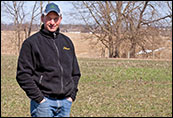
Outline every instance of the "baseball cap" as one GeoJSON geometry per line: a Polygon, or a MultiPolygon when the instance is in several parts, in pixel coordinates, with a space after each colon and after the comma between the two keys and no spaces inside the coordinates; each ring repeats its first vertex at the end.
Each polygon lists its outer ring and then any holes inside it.
{"type": "Polygon", "coordinates": [[[61,11],[58,5],[57,5],[53,3],[48,3],[46,6],[46,7],[43,14],[46,15],[50,12],[54,11],[55,12],[60,16],[62,16],[61,11]]]}

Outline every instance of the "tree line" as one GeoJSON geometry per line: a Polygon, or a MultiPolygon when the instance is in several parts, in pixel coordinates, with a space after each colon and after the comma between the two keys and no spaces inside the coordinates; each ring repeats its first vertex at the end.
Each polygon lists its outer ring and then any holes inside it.
{"type": "MultiPolygon", "coordinates": [[[[63,32],[78,32],[85,33],[89,33],[90,30],[88,29],[86,25],[78,24],[60,24],[60,31],[63,32]]],[[[1,31],[15,31],[15,25],[10,23],[11,24],[7,24],[1,23],[1,31]]],[[[36,31],[40,30],[40,25],[38,24],[32,24],[32,28],[31,31],[36,31]]],[[[26,26],[27,28],[29,24],[28,23],[24,23],[23,25],[22,23],[22,29],[25,29],[26,26]]]]}

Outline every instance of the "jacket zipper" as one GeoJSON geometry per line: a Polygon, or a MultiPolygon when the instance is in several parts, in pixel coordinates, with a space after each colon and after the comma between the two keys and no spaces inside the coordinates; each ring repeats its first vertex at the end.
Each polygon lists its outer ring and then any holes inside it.
{"type": "Polygon", "coordinates": [[[55,48],[57,53],[58,59],[58,64],[62,73],[60,77],[61,79],[61,92],[63,92],[63,68],[60,62],[60,57],[58,47],[57,47],[55,42],[56,34],[54,33],[53,32],[54,38],[53,40],[55,48]]]}
{"type": "Polygon", "coordinates": [[[41,75],[39,81],[40,85],[41,84],[43,76],[44,75],[41,75]]]}

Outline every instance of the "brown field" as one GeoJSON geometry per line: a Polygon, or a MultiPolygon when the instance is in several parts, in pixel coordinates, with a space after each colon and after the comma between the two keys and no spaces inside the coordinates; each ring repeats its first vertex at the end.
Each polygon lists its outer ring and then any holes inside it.
{"type": "MultiPolygon", "coordinates": [[[[90,44],[91,42],[91,40],[90,39],[86,40],[83,39],[83,36],[85,36],[88,34],[84,34],[80,33],[82,34],[72,33],[62,33],[64,34],[71,38],[71,39],[74,44],[77,57],[89,57],[93,58],[100,57],[100,47],[97,46],[97,48],[92,48],[90,44]]],[[[14,32],[12,31],[1,31],[1,54],[15,55],[15,53],[17,50],[16,46],[15,45],[14,32]]],[[[35,33],[34,31],[33,33],[35,33]]]]}
{"type": "MultiPolygon", "coordinates": [[[[103,45],[95,42],[97,41],[93,38],[89,38],[90,34],[82,33],[62,33],[64,34],[71,38],[71,39],[74,44],[77,57],[90,58],[98,58],[103,57],[102,55],[102,51],[103,45]],[[87,37],[87,41],[86,39],[87,37]]],[[[17,48],[15,43],[14,32],[12,31],[1,31],[1,54],[15,55],[17,51],[17,48]]],[[[160,40],[160,47],[166,47],[166,48],[162,50],[155,53],[155,55],[154,59],[164,59],[172,60],[172,43],[169,39],[168,41],[169,38],[166,38],[164,36],[162,40],[160,40]]],[[[144,58],[146,59],[146,56],[138,56],[137,58],[143,59],[144,58]]],[[[152,54],[150,54],[147,58],[148,59],[153,59],[152,54]]],[[[105,50],[105,57],[108,57],[108,52],[109,51],[105,50]]],[[[126,43],[126,41],[123,45],[122,43],[122,47],[128,47],[126,43]]],[[[141,50],[137,50],[138,53],[141,50]]],[[[22,34],[23,36],[24,37],[24,34],[22,34]]],[[[24,41],[25,38],[23,38],[24,41]]],[[[128,48],[124,49],[127,50],[127,49],[128,48]]],[[[33,33],[35,33],[34,31],[33,33]]]]}

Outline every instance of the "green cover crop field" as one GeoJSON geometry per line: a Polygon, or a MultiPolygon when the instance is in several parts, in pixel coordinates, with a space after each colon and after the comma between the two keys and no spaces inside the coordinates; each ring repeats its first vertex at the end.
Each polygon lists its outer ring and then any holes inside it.
{"type": "MultiPolygon", "coordinates": [[[[78,58],[79,63],[82,76],[79,82],[79,90],[77,95],[76,100],[72,105],[71,114],[70,116],[75,117],[140,117],[172,117],[172,61],[141,60],[128,60],[108,59],[78,58]]],[[[25,92],[21,89],[17,83],[16,78],[16,74],[17,56],[1,55],[1,117],[30,117],[30,99],[26,96],[25,92]]]]}

